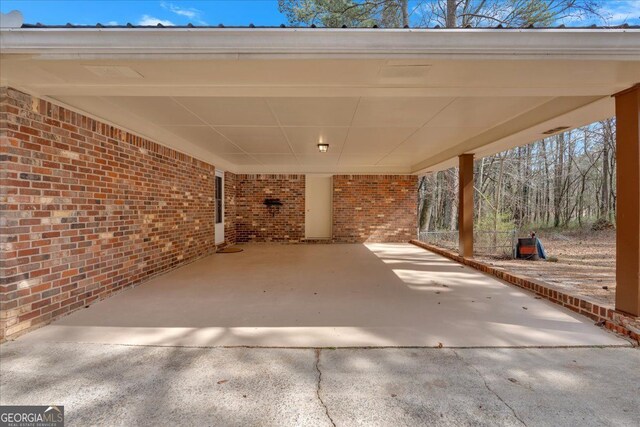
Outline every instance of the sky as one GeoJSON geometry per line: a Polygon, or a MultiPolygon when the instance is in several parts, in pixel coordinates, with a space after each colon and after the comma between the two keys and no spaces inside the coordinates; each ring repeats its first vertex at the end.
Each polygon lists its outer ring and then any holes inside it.
{"type": "MultiPolygon", "coordinates": [[[[196,25],[217,25],[221,23],[228,25],[275,25],[286,24],[286,17],[278,11],[278,0],[219,0],[197,1],[182,0],[110,1],[105,0],[97,1],[17,0],[1,0],[0,9],[4,14],[14,9],[21,11],[26,23],[39,23],[51,25],[63,25],[67,23],[78,25],[94,25],[98,23],[105,25],[123,25],[130,23],[137,25],[185,25],[189,23],[196,25]]],[[[595,23],[601,25],[618,25],[626,22],[632,25],[640,25],[640,0],[601,0],[603,15],[609,18],[606,22],[596,22],[594,18],[584,21],[564,22],[568,25],[589,25],[595,23]]],[[[417,2],[410,0],[410,4],[417,2]]]]}

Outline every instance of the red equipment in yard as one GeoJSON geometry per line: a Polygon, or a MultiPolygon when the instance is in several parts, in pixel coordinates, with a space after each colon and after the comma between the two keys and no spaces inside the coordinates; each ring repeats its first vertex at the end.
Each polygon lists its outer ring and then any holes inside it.
{"type": "Polygon", "coordinates": [[[538,260],[538,255],[537,238],[533,237],[531,238],[518,238],[517,257],[521,259],[538,260]]]}

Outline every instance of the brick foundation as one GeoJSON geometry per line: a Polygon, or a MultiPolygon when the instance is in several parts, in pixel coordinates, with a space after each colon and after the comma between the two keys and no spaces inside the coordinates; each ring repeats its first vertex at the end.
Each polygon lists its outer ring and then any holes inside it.
{"type": "Polygon", "coordinates": [[[5,87],[0,93],[1,228],[0,335],[11,336],[92,303],[126,287],[136,284],[214,252],[214,166],[150,141],[53,104],[5,87]]]}
{"type": "Polygon", "coordinates": [[[236,196],[236,215],[235,219],[236,231],[236,239],[238,243],[257,242],[274,242],[297,243],[304,239],[305,227],[305,175],[276,175],[260,174],[256,175],[238,174],[236,178],[237,191],[236,196]],[[283,206],[268,208],[263,201],[268,198],[281,200],[283,206]]]}
{"type": "Polygon", "coordinates": [[[334,175],[333,180],[333,241],[338,242],[406,242],[415,237],[417,228],[417,177],[412,175],[334,175]]]}
{"type": "Polygon", "coordinates": [[[640,344],[640,318],[633,317],[616,311],[612,308],[603,306],[552,288],[546,284],[524,276],[517,275],[496,267],[468,258],[461,257],[457,253],[422,242],[415,240],[410,240],[413,244],[458,262],[494,276],[509,283],[530,291],[548,300],[587,317],[620,334],[628,337],[640,344]]]}

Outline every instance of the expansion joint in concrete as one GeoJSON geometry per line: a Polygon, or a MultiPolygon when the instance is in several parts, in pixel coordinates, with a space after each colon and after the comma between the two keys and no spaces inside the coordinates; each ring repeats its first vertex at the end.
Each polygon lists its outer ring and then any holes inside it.
{"type": "Polygon", "coordinates": [[[322,392],[321,385],[322,387],[322,373],[320,367],[320,359],[321,349],[317,348],[315,351],[316,359],[315,364],[315,368],[318,374],[317,379],[317,384],[316,391],[317,397],[320,403],[323,407],[326,415],[329,420],[334,427],[336,427],[336,425],[329,413],[328,407],[326,405],[321,396],[322,392]]]}

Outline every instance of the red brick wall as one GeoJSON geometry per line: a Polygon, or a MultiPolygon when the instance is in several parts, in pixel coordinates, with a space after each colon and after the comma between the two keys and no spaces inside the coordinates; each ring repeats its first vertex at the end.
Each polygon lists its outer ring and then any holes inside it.
{"type": "Polygon", "coordinates": [[[237,189],[236,200],[236,238],[238,242],[299,242],[304,239],[305,227],[305,175],[254,175],[238,174],[236,178],[237,189]],[[279,198],[283,204],[282,207],[269,209],[263,203],[266,198],[279,198]]]}
{"type": "Polygon", "coordinates": [[[417,177],[412,175],[334,175],[333,180],[333,241],[338,242],[406,242],[416,237],[417,223],[417,177]]]}
{"type": "MultiPolygon", "coordinates": [[[[406,242],[416,236],[417,177],[410,175],[335,175],[333,179],[333,241],[342,243],[367,242],[406,242]]],[[[237,242],[300,242],[304,240],[305,226],[305,175],[234,175],[229,182],[235,178],[235,230],[237,242]],[[284,205],[272,214],[263,203],[265,198],[280,198],[284,205]]],[[[227,211],[225,230],[233,228],[231,213],[227,211]]],[[[225,199],[229,199],[231,191],[227,190],[225,199]]]]}
{"type": "Polygon", "coordinates": [[[125,287],[135,284],[214,252],[214,166],[47,102],[10,89],[0,91],[0,128],[1,230],[0,333],[9,336],[89,304],[125,287]]]}
{"type": "Polygon", "coordinates": [[[226,244],[231,245],[236,243],[236,197],[237,191],[236,174],[229,172],[225,172],[224,177],[224,206],[225,210],[224,215],[225,226],[224,224],[225,240],[226,244]]]}

